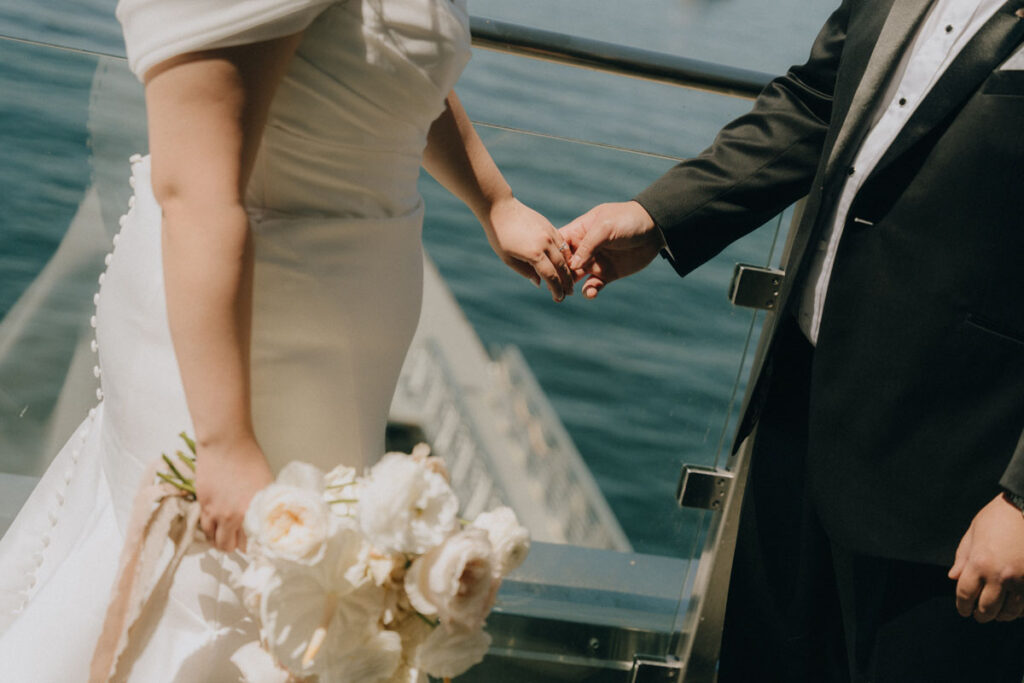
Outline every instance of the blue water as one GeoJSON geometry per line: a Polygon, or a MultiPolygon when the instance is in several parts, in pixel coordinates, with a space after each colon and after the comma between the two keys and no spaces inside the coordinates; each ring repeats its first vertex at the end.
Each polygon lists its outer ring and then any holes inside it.
{"type": "MultiPolygon", "coordinates": [[[[422,186],[428,207],[424,241],[484,342],[493,345],[514,344],[521,349],[586,460],[637,550],[677,556],[690,553],[695,514],[676,509],[672,495],[682,462],[714,463],[722,440],[752,316],[726,302],[725,291],[734,261],[765,263],[774,240],[773,226],[762,229],[683,281],[660,261],[630,280],[616,283],[593,302],[574,298],[557,305],[496,260],[469,212],[425,177],[422,186]]],[[[677,157],[699,153],[721,125],[750,106],[743,101],[478,50],[459,85],[460,94],[518,196],[560,225],[599,201],[627,199],[672,165],[670,160],[605,148],[606,144],[677,157]],[[488,124],[538,132],[541,136],[511,132],[488,124]],[[587,139],[596,145],[572,144],[558,137],[587,139]]],[[[123,70],[123,65],[91,55],[0,41],[0,318],[12,307],[53,253],[97,170],[89,162],[90,145],[123,146],[125,161],[140,133],[138,120],[87,129],[96,65],[123,70]]],[[[594,0],[470,0],[474,14],[768,72],[779,72],[803,58],[815,34],[835,0],[651,0],[616,3],[594,0]]],[[[110,55],[124,54],[111,0],[5,1],[0,6],[0,33],[110,55]]],[[[0,430],[10,428],[19,403],[10,394],[12,385],[0,387],[0,430]]],[[[31,385],[37,376],[32,368],[7,369],[4,381],[31,385]]],[[[32,343],[69,348],[73,341],[38,333],[32,343]]],[[[0,452],[0,470],[18,471],[17,456],[0,452]]]]}

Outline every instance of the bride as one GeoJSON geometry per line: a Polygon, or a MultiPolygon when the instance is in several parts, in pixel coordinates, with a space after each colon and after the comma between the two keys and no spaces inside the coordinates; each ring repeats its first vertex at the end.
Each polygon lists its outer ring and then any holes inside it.
{"type": "Polygon", "coordinates": [[[387,409],[419,315],[422,280],[422,201],[416,188],[420,164],[475,212],[499,258],[560,300],[573,290],[561,237],[545,218],[516,201],[451,89],[469,56],[468,18],[463,0],[122,0],[118,7],[132,69],[145,83],[151,158],[132,158],[133,199],[101,282],[94,319],[102,399],[59,453],[0,545],[0,677],[20,683],[70,683],[85,681],[113,582],[133,497],[146,466],[162,452],[174,452],[181,430],[195,435],[199,450],[197,486],[207,544],[195,544],[179,566],[163,609],[135,627],[147,635],[131,654],[130,681],[195,683],[239,680],[230,655],[257,635],[228,579],[244,564],[241,523],[248,501],[289,460],[300,459],[327,469],[341,463],[363,468],[382,454],[387,409]]]}

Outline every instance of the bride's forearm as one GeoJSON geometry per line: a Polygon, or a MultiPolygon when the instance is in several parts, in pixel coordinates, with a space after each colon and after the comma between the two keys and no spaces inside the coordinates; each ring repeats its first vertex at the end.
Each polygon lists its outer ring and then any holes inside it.
{"type": "Polygon", "coordinates": [[[487,229],[491,210],[497,202],[514,198],[511,189],[476,132],[458,97],[453,90],[446,99],[446,109],[433,124],[429,133],[423,161],[424,168],[443,186],[467,205],[487,229]]]}
{"type": "Polygon", "coordinates": [[[244,209],[238,205],[196,206],[188,201],[164,201],[163,254],[168,318],[183,384],[199,445],[208,447],[250,441],[254,438],[250,405],[249,352],[250,344],[253,261],[251,239],[244,209]]]}

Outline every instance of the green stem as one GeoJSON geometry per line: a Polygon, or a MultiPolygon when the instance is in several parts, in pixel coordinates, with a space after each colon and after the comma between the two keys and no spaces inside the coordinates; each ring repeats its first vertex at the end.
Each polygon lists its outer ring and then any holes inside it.
{"type": "Polygon", "coordinates": [[[346,483],[326,486],[325,488],[329,490],[334,489],[340,489],[354,485],[357,482],[354,481],[346,483]]]}
{"type": "Polygon", "coordinates": [[[196,445],[194,441],[183,431],[179,435],[185,442],[187,446],[193,455],[196,455],[196,445]]]}
{"type": "Polygon", "coordinates": [[[165,454],[161,454],[162,458],[169,467],[175,477],[179,480],[192,485],[193,481],[183,476],[181,473],[175,466],[169,457],[165,454]]]}
{"type": "Polygon", "coordinates": [[[191,458],[181,451],[177,449],[176,454],[181,461],[194,473],[196,472],[195,459],[191,458]]]}
{"type": "Polygon", "coordinates": [[[358,499],[349,498],[347,499],[335,499],[327,501],[329,505],[344,503],[350,504],[354,504],[358,503],[358,499]]]}
{"type": "Polygon", "coordinates": [[[180,490],[184,491],[194,496],[196,495],[195,487],[177,480],[163,472],[157,472],[157,476],[164,480],[166,482],[174,486],[180,490]]]}

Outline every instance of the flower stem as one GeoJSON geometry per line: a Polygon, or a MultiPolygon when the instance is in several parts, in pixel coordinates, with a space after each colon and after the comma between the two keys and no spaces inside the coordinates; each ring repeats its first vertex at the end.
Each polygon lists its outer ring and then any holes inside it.
{"type": "Polygon", "coordinates": [[[196,455],[196,444],[184,431],[178,434],[185,442],[187,446],[193,455],[196,455]]]}
{"type": "Polygon", "coordinates": [[[157,472],[157,476],[164,480],[164,481],[189,494],[194,497],[196,493],[194,486],[187,482],[188,480],[184,481],[180,481],[173,478],[173,477],[162,472],[157,472]]]}
{"type": "Polygon", "coordinates": [[[170,458],[165,454],[161,454],[162,458],[169,467],[171,471],[176,478],[184,483],[193,484],[192,480],[189,479],[183,476],[179,470],[175,466],[170,458]]]}
{"type": "Polygon", "coordinates": [[[327,501],[329,505],[345,503],[350,504],[354,504],[358,503],[358,499],[350,498],[342,498],[338,499],[335,499],[327,501]]]}
{"type": "Polygon", "coordinates": [[[181,461],[194,473],[196,472],[195,459],[188,456],[180,450],[176,450],[176,454],[181,461]]]}

